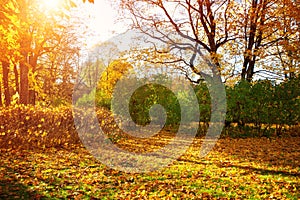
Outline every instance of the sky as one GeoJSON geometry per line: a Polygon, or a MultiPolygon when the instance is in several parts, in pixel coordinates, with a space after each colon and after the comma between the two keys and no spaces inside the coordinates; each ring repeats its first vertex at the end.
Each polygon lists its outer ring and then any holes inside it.
{"type": "Polygon", "coordinates": [[[108,40],[114,36],[125,31],[126,31],[126,27],[125,27],[121,24],[123,23],[117,22],[117,18],[119,15],[117,9],[114,9],[110,2],[107,0],[95,0],[95,4],[85,3],[84,6],[86,10],[90,16],[89,23],[88,23],[91,30],[95,32],[95,37],[89,38],[88,45],[88,46],[96,44],[108,40]]]}
{"type": "MultiPolygon", "coordinates": [[[[122,25],[125,23],[117,23],[117,17],[121,17],[118,13],[118,9],[112,7],[112,3],[108,0],[94,0],[94,3],[90,3],[86,0],[84,4],[82,0],[69,0],[74,3],[75,3],[76,7],[73,7],[73,12],[74,20],[77,20],[74,18],[81,17],[85,21],[80,23],[88,26],[87,34],[85,34],[87,46],[91,46],[105,41],[120,33],[124,33],[127,29],[122,25]],[[83,16],[77,16],[81,14],[83,16]]],[[[63,6],[62,0],[42,0],[40,5],[42,9],[46,12],[54,12],[58,9],[63,6]]]]}

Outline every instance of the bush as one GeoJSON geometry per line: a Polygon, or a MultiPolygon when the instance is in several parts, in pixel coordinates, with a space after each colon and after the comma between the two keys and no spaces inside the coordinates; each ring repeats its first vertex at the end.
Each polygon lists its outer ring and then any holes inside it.
{"type": "MultiPolygon", "coordinates": [[[[0,148],[26,149],[37,148],[62,147],[69,147],[80,146],[82,144],[75,127],[72,107],[63,106],[59,107],[50,107],[15,105],[8,107],[0,107],[0,148]]],[[[99,108],[96,112],[98,118],[99,124],[101,128],[110,140],[115,141],[122,136],[122,132],[118,128],[110,111],[104,108],[99,108]]],[[[82,119],[86,120],[88,118],[82,118],[85,114],[85,110],[79,110],[75,113],[78,120],[82,119]]],[[[89,125],[91,121],[85,121],[82,123],[89,125]]]]}
{"type": "Polygon", "coordinates": [[[72,110],[68,107],[46,108],[38,106],[32,106],[17,105],[0,109],[0,147],[13,148],[48,147],[54,147],[73,144],[81,144],[75,129],[72,114],[72,110]]]}
{"type": "MultiPolygon", "coordinates": [[[[267,80],[262,80],[251,83],[244,81],[239,82],[233,87],[226,87],[227,103],[226,125],[228,130],[223,131],[228,135],[246,134],[258,136],[282,135],[283,133],[288,131],[289,127],[295,127],[299,123],[300,109],[300,76],[278,84],[267,80]],[[248,134],[247,131],[252,132],[248,134]]],[[[150,123],[149,109],[155,104],[160,104],[166,109],[167,120],[166,124],[170,126],[177,127],[181,120],[181,109],[178,101],[189,103],[190,97],[184,90],[175,95],[175,94],[162,86],[150,84],[139,88],[135,92],[130,99],[118,98],[125,101],[122,105],[112,109],[117,113],[124,113],[124,109],[129,105],[131,116],[134,122],[143,125],[150,123]]],[[[203,82],[193,87],[198,99],[200,114],[200,124],[198,135],[205,135],[208,127],[211,115],[211,98],[206,84],[203,82]]],[[[111,99],[106,97],[101,92],[97,92],[96,95],[96,106],[110,109],[111,105],[111,99]]],[[[184,110],[187,117],[194,112],[195,108],[185,107],[184,110]]],[[[91,96],[95,94],[94,92],[84,97],[81,103],[85,103],[91,100],[91,96]]],[[[120,96],[125,95],[123,90],[120,96]]]]}
{"type": "MultiPolygon", "coordinates": [[[[131,116],[134,122],[143,125],[150,123],[149,111],[152,106],[156,104],[160,104],[165,108],[167,117],[166,121],[166,125],[175,125],[180,122],[181,114],[179,103],[175,95],[171,91],[166,88],[162,86],[156,85],[146,85],[136,90],[132,96],[130,101],[129,108],[131,116]]],[[[162,116],[157,116],[160,117],[162,116]]]]}
{"type": "Polygon", "coordinates": [[[263,80],[253,83],[249,83],[245,81],[240,82],[232,88],[227,88],[227,113],[226,120],[232,123],[236,123],[241,127],[247,125],[252,127],[256,131],[258,135],[268,136],[273,134],[271,132],[278,134],[284,130],[284,126],[294,126],[299,122],[300,110],[300,92],[299,88],[300,82],[300,77],[298,77],[279,84],[275,84],[267,80],[263,80]]]}

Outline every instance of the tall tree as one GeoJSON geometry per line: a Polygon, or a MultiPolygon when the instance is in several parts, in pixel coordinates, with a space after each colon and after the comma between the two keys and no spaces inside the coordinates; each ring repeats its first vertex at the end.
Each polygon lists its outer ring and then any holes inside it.
{"type": "Polygon", "coordinates": [[[277,59],[279,59],[282,69],[285,78],[294,78],[300,71],[300,47],[299,49],[300,43],[300,18],[299,14],[300,12],[300,8],[297,4],[297,1],[289,0],[280,0],[278,6],[282,11],[279,19],[281,26],[279,26],[280,30],[280,34],[283,39],[277,42],[275,46],[276,50],[275,49],[277,59]]]}
{"type": "MultiPolygon", "coordinates": [[[[41,63],[42,57],[45,58],[44,54],[55,54],[58,60],[56,63],[60,62],[59,71],[64,73],[59,77],[54,77],[54,85],[57,80],[61,81],[65,85],[70,80],[68,74],[74,66],[69,65],[72,59],[73,63],[78,61],[80,43],[76,38],[76,34],[75,27],[71,28],[73,22],[68,15],[71,7],[77,6],[72,1],[66,0],[62,1],[60,7],[50,10],[41,2],[34,0],[6,0],[6,5],[0,5],[1,13],[0,17],[1,23],[0,28],[2,37],[0,41],[1,48],[0,62],[5,63],[1,65],[3,69],[3,82],[5,94],[8,94],[9,90],[6,90],[7,80],[13,78],[6,77],[11,69],[15,77],[14,80],[14,92],[20,94],[20,103],[25,104],[35,104],[36,98],[41,87],[41,77],[44,70],[41,70],[41,66],[46,66],[41,63]],[[8,62],[9,67],[6,66],[8,62]]],[[[9,100],[10,94],[5,98],[9,100]]]]}
{"type": "Polygon", "coordinates": [[[284,70],[278,68],[278,63],[276,57],[283,58],[285,53],[292,51],[281,52],[284,48],[288,49],[288,45],[282,45],[285,44],[294,43],[292,38],[294,38],[296,30],[292,27],[291,20],[294,20],[291,14],[296,12],[297,8],[288,4],[288,0],[244,0],[240,2],[240,9],[235,13],[242,17],[239,21],[240,36],[236,41],[239,45],[236,47],[243,49],[242,54],[242,64],[241,79],[251,82],[256,74],[266,78],[273,78],[278,79],[284,70]],[[281,50],[278,50],[278,44],[281,44],[279,48],[281,50]]]}
{"type": "MultiPolygon", "coordinates": [[[[230,40],[234,40],[238,34],[234,31],[236,26],[235,17],[233,13],[234,4],[229,0],[220,0],[216,1],[206,0],[187,0],[181,1],[155,0],[151,1],[141,0],[136,1],[130,0],[121,0],[121,4],[122,8],[129,12],[133,18],[134,23],[133,27],[139,29],[145,34],[162,42],[170,46],[170,49],[177,49],[177,51],[188,50],[192,53],[188,59],[181,57],[176,61],[185,63],[193,73],[199,76],[203,75],[203,70],[198,67],[194,61],[197,55],[208,56],[211,61],[205,60],[208,62],[214,77],[222,74],[222,68],[220,60],[219,49],[230,40]]],[[[183,52],[177,52],[178,55],[183,52]]]]}
{"type": "Polygon", "coordinates": [[[11,98],[11,94],[9,84],[10,63],[11,59],[13,59],[15,52],[17,48],[15,33],[11,25],[12,23],[15,19],[11,17],[11,16],[15,14],[14,10],[13,9],[14,3],[8,0],[6,0],[1,4],[0,9],[0,33],[1,37],[0,42],[0,52],[1,50],[0,59],[0,63],[2,70],[2,79],[4,95],[5,103],[6,106],[10,105],[11,98]]]}

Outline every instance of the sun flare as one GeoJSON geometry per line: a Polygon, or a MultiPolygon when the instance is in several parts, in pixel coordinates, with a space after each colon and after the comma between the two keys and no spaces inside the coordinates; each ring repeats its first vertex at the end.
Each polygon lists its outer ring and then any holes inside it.
{"type": "Polygon", "coordinates": [[[51,9],[49,10],[54,9],[58,7],[59,7],[59,5],[61,1],[59,0],[42,0],[44,4],[47,8],[47,9],[51,9]]]}

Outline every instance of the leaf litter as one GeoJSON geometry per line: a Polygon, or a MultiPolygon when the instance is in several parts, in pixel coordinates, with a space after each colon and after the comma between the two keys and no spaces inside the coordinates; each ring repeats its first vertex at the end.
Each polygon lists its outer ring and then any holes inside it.
{"type": "MultiPolygon", "coordinates": [[[[197,138],[187,152],[163,170],[149,173],[139,173],[131,174],[111,169],[97,160],[84,147],[38,149],[32,150],[1,150],[0,179],[0,199],[7,199],[62,199],[187,199],[300,199],[300,180],[300,138],[252,138],[240,139],[222,138],[216,144],[213,150],[204,158],[199,157],[199,150],[203,139],[197,138]]],[[[125,138],[118,141],[120,147],[133,152],[142,152],[141,144],[144,144],[144,150],[156,149],[168,143],[173,137],[169,134],[158,136],[160,143],[155,139],[143,139],[125,138]]]]}

